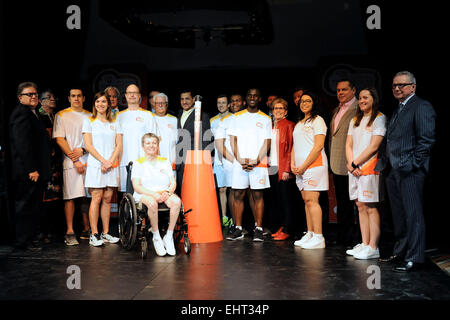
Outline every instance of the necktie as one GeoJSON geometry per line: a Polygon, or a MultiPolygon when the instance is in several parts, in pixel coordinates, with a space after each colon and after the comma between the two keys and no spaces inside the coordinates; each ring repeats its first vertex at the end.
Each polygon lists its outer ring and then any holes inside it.
{"type": "Polygon", "coordinates": [[[393,116],[392,121],[391,123],[394,124],[397,119],[397,118],[403,107],[404,106],[403,103],[400,103],[398,107],[398,108],[393,116]]]}

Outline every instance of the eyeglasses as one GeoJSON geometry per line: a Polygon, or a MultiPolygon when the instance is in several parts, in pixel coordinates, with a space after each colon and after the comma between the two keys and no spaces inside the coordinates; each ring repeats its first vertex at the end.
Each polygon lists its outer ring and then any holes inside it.
{"type": "Polygon", "coordinates": [[[23,93],[19,95],[22,96],[24,95],[30,98],[35,97],[39,96],[38,95],[38,93],[36,92],[32,92],[34,93],[23,93]]]}
{"type": "Polygon", "coordinates": [[[312,100],[308,99],[309,100],[302,100],[301,99],[300,104],[305,103],[312,103],[312,100]]]}
{"type": "Polygon", "coordinates": [[[43,97],[42,100],[48,100],[46,99],[51,100],[58,101],[58,98],[52,97],[43,97]]]}
{"type": "Polygon", "coordinates": [[[157,102],[156,101],[155,106],[163,106],[167,105],[167,102],[157,102]]]}
{"type": "Polygon", "coordinates": [[[399,89],[403,89],[406,86],[414,84],[412,83],[399,83],[397,84],[392,84],[392,88],[393,90],[397,88],[398,87],[399,89]]]}

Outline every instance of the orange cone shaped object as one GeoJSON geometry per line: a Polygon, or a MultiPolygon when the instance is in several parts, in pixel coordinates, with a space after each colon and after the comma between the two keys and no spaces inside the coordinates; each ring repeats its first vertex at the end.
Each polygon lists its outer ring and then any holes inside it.
{"type": "Polygon", "coordinates": [[[209,150],[189,150],[187,154],[182,185],[181,196],[183,204],[184,210],[192,209],[192,211],[186,215],[186,219],[188,226],[188,235],[191,243],[206,243],[222,241],[223,239],[218,207],[215,184],[211,162],[211,155],[209,150]]]}

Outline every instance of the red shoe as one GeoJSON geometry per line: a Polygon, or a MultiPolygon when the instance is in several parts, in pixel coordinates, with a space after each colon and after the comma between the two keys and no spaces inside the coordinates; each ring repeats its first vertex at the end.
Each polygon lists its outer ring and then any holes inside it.
{"type": "Polygon", "coordinates": [[[290,237],[290,235],[281,231],[279,234],[279,235],[276,236],[272,239],[274,240],[281,241],[285,240],[290,237]]]}
{"type": "Polygon", "coordinates": [[[275,237],[279,235],[282,231],[282,227],[280,227],[280,229],[276,232],[271,235],[273,237],[275,237]]]}

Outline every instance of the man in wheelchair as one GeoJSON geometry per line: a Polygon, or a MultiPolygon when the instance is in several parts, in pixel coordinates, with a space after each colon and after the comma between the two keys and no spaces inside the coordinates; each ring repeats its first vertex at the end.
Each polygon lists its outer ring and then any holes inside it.
{"type": "Polygon", "coordinates": [[[153,234],[153,245],[158,256],[163,256],[167,254],[172,256],[176,255],[173,233],[180,212],[181,204],[181,200],[174,192],[176,188],[176,183],[170,162],[165,158],[158,156],[159,152],[159,137],[152,133],[147,133],[142,138],[142,145],[145,156],[134,162],[131,178],[134,191],[133,196],[136,202],[140,202],[147,207],[147,211],[151,226],[151,230],[153,234]],[[169,225],[166,234],[162,240],[158,227],[158,204],[165,203],[170,211],[169,225]]]}

